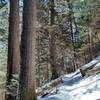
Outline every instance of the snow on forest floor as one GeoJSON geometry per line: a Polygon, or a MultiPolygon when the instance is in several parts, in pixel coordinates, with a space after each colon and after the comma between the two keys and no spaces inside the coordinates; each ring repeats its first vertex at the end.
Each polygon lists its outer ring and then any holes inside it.
{"type": "Polygon", "coordinates": [[[61,84],[60,85],[57,89],[52,91],[50,94],[43,98],[38,97],[38,100],[100,100],[100,72],[99,74],[95,74],[91,76],[87,77],[82,77],[80,72],[78,69],[76,72],[66,75],[63,78],[63,83],[61,84]]]}

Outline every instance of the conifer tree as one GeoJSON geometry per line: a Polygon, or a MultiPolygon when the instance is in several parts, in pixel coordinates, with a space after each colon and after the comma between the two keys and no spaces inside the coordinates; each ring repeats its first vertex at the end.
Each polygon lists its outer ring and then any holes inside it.
{"type": "Polygon", "coordinates": [[[36,11],[35,6],[35,0],[23,0],[23,26],[21,38],[21,62],[20,75],[19,90],[19,100],[36,100],[35,87],[35,68],[34,70],[35,64],[35,9],[36,11]]]}

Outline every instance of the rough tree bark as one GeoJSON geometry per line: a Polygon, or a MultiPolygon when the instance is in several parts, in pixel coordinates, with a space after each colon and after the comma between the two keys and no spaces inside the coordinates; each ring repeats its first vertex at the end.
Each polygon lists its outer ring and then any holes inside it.
{"type": "Polygon", "coordinates": [[[23,29],[21,37],[21,66],[20,70],[21,68],[20,75],[19,90],[19,100],[36,100],[35,87],[35,77],[34,79],[35,73],[35,69],[32,67],[35,67],[35,10],[36,12],[35,5],[35,1],[37,0],[23,0],[23,5],[24,3],[23,8],[23,29]]]}
{"type": "Polygon", "coordinates": [[[20,42],[19,37],[20,39],[19,24],[19,0],[10,0],[10,6],[9,21],[9,28],[8,43],[8,54],[7,69],[7,82],[11,81],[12,75],[13,74],[18,74],[19,70],[20,62],[20,47],[19,49],[20,42]]]}

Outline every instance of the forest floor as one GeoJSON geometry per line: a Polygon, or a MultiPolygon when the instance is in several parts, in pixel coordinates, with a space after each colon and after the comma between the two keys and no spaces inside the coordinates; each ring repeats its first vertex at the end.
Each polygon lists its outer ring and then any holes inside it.
{"type": "MultiPolygon", "coordinates": [[[[58,86],[57,89],[55,89],[46,96],[42,98],[38,97],[38,100],[100,100],[100,73],[96,73],[91,75],[92,76],[88,76],[82,77],[80,71],[78,70],[75,72],[67,75],[63,75],[65,76],[61,79],[63,79],[63,83],[58,86]]],[[[100,61],[99,63],[99,68],[100,66],[100,61]]]]}

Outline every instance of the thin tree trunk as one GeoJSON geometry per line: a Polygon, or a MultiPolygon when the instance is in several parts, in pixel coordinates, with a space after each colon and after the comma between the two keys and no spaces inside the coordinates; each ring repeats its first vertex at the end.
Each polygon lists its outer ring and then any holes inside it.
{"type": "Polygon", "coordinates": [[[89,32],[88,36],[89,48],[88,46],[89,52],[88,51],[89,55],[89,61],[93,60],[92,59],[92,55],[91,44],[91,36],[89,32]]]}
{"type": "Polygon", "coordinates": [[[7,69],[7,82],[11,80],[12,76],[12,74],[18,74],[19,73],[20,59],[20,51],[19,47],[20,43],[19,36],[20,38],[19,27],[19,0],[10,0],[10,7],[9,22],[9,28],[8,43],[8,54],[7,69]]]}
{"type": "MultiPolygon", "coordinates": [[[[73,55],[72,53],[73,59],[73,71],[77,70],[76,69],[76,64],[77,66],[75,58],[76,57],[75,50],[76,52],[75,47],[75,42],[74,44],[75,39],[73,29],[73,16],[74,18],[73,14],[73,10],[71,2],[71,0],[67,0],[69,12],[69,19],[70,27],[71,41],[72,49],[73,55]]],[[[74,24],[75,24],[75,23],[74,22],[74,24]]]]}
{"type": "MultiPolygon", "coordinates": [[[[55,42],[56,40],[55,39],[55,35],[53,31],[51,32],[50,33],[50,42],[49,47],[50,45],[50,57],[51,63],[50,61],[51,67],[51,71],[52,73],[51,80],[54,79],[58,78],[58,74],[57,70],[56,66],[57,68],[56,63],[56,46],[55,42]]],[[[50,24],[51,26],[54,25],[55,15],[54,4],[54,0],[50,0],[50,24]]]]}
{"type": "Polygon", "coordinates": [[[58,75],[56,63],[56,51],[55,38],[54,33],[51,33],[50,44],[50,53],[51,65],[51,69],[52,75],[51,79],[55,79],[58,78],[58,75]]]}
{"type": "Polygon", "coordinates": [[[35,6],[35,1],[37,0],[23,0],[24,5],[23,10],[23,31],[21,37],[21,70],[20,75],[19,90],[19,100],[36,100],[35,87],[35,9],[36,11],[35,6]]]}

